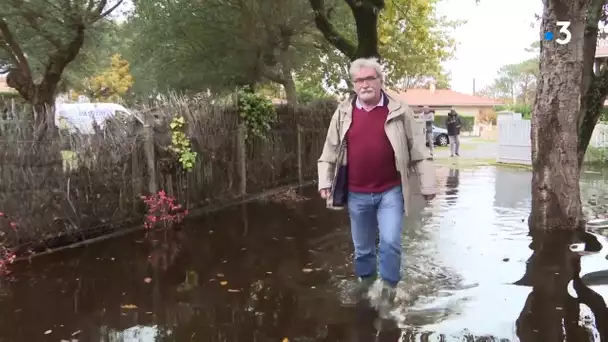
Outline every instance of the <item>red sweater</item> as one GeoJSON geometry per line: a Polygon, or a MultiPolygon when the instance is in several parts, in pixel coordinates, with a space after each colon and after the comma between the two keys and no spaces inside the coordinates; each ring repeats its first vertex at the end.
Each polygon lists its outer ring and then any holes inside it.
{"type": "Polygon", "coordinates": [[[388,108],[384,106],[378,106],[368,112],[353,105],[352,123],[346,135],[348,149],[347,155],[348,188],[349,192],[368,193],[380,193],[401,184],[401,179],[396,167],[394,151],[385,131],[385,124],[388,114],[388,108]]]}

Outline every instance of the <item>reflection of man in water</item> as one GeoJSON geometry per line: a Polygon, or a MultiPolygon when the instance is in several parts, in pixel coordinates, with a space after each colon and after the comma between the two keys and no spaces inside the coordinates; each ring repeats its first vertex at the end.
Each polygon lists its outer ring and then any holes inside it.
{"type": "Polygon", "coordinates": [[[449,174],[446,180],[446,188],[447,188],[445,193],[447,198],[447,204],[454,204],[456,201],[456,197],[458,193],[459,177],[459,169],[450,169],[449,174]]]}

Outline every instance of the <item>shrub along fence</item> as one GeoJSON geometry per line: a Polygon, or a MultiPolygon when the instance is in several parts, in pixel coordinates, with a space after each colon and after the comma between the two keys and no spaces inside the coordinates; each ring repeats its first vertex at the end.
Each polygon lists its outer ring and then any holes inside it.
{"type": "MultiPolygon", "coordinates": [[[[461,130],[461,132],[468,132],[473,131],[475,118],[474,117],[466,116],[462,116],[462,115],[458,117],[460,117],[462,125],[461,130]]],[[[438,115],[434,116],[434,123],[437,127],[446,128],[445,122],[447,118],[447,115],[438,115]]]]}
{"type": "Polygon", "coordinates": [[[280,106],[276,108],[278,119],[266,136],[245,138],[246,129],[234,108],[206,99],[195,101],[174,99],[152,109],[142,111],[146,124],[142,125],[132,120],[118,119],[107,122],[103,128],[97,128],[97,134],[86,136],[62,133],[61,139],[38,142],[22,140],[16,135],[4,135],[0,141],[0,238],[4,246],[15,247],[18,254],[35,253],[112,233],[142,222],[146,209],[141,197],[162,189],[177,199],[178,203],[190,210],[236,201],[250,195],[280,186],[313,179],[316,172],[316,162],[321,152],[327,125],[336,106],[333,102],[319,103],[301,107],[280,106]],[[194,166],[190,171],[184,170],[172,148],[173,134],[170,124],[175,117],[184,117],[185,132],[196,155],[194,166]]]}

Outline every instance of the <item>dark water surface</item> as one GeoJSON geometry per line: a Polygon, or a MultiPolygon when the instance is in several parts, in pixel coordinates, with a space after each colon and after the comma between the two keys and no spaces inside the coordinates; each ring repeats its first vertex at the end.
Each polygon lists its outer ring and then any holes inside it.
{"type": "MultiPolygon", "coordinates": [[[[313,190],[276,197],[266,203],[251,204],[224,211],[190,223],[184,230],[135,235],[14,265],[12,279],[0,284],[0,341],[285,341],[439,341],[518,341],[516,322],[525,306],[530,308],[532,285],[545,278],[534,276],[534,268],[525,268],[532,253],[526,221],[530,206],[530,172],[509,169],[488,167],[467,170],[438,169],[442,192],[431,206],[413,202],[416,213],[407,219],[407,229],[404,234],[404,283],[400,287],[412,297],[399,312],[398,326],[377,320],[372,309],[343,305],[353,285],[350,236],[346,213],[326,211],[313,190]]],[[[581,276],[590,289],[608,298],[608,263],[606,249],[581,257],[581,276]]],[[[605,217],[608,201],[603,172],[593,171],[584,175],[583,187],[590,217],[605,217]]],[[[585,307],[579,321],[595,334],[593,320],[602,320],[585,307]]],[[[595,229],[597,241],[605,245],[601,226],[595,229]]],[[[544,306],[557,306],[549,300],[544,306]]],[[[540,328],[528,328],[531,333],[540,328]]]]}

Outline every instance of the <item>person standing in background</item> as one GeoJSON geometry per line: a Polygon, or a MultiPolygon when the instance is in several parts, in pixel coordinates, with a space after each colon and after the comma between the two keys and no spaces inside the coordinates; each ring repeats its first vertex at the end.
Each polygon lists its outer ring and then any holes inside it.
{"type": "Polygon", "coordinates": [[[453,107],[448,114],[446,121],[446,128],[448,132],[449,141],[450,145],[450,156],[454,158],[454,155],[459,156],[459,152],[460,140],[459,136],[460,134],[461,122],[460,118],[453,107]]]}
{"type": "Polygon", "coordinates": [[[434,111],[429,108],[428,106],[424,106],[423,109],[422,119],[425,121],[426,140],[429,148],[431,156],[433,156],[434,144],[433,130],[434,116],[434,111]]]}

